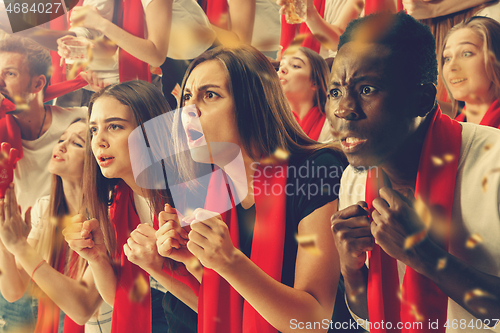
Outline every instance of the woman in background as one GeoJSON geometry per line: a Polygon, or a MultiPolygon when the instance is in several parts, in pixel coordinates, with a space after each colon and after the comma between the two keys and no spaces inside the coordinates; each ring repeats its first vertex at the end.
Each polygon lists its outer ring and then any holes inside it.
{"type": "Polygon", "coordinates": [[[332,140],[333,138],[330,132],[330,124],[325,115],[325,109],[327,101],[327,93],[329,77],[329,69],[327,63],[319,54],[305,47],[301,47],[295,53],[285,52],[280,63],[278,74],[283,91],[289,103],[295,117],[304,131],[311,139],[321,142],[326,142],[332,140]]]}
{"type": "MultiPolygon", "coordinates": [[[[55,333],[63,329],[60,325],[60,309],[66,314],[64,321],[64,332],[83,332],[83,325],[89,322],[85,327],[85,332],[96,332],[99,324],[102,332],[111,331],[100,318],[90,319],[102,303],[102,299],[97,291],[91,271],[83,260],[67,247],[61,232],[68,217],[79,213],[82,197],[82,181],[87,129],[86,122],[80,119],[69,126],[53,149],[52,157],[48,167],[53,176],[51,194],[38,199],[31,212],[31,220],[28,214],[25,221],[21,216],[18,209],[13,186],[7,190],[5,199],[0,202],[0,236],[2,240],[0,245],[3,255],[8,256],[11,260],[1,260],[0,290],[8,301],[14,301],[24,295],[31,278],[46,296],[40,298],[36,332],[55,333]],[[30,219],[33,228],[30,233],[30,219]]],[[[112,310],[108,307],[102,306],[101,315],[112,310]]]]}
{"type": "Polygon", "coordinates": [[[500,65],[498,61],[500,54],[500,23],[490,18],[477,16],[466,20],[452,28],[445,38],[443,50],[440,59],[440,71],[453,103],[453,113],[458,112],[458,101],[464,102],[465,106],[462,113],[455,118],[459,120],[500,128],[500,65]]]}
{"type": "MultiPolygon", "coordinates": [[[[103,299],[113,307],[112,332],[165,332],[166,326],[162,305],[163,293],[168,290],[190,305],[196,307],[195,295],[184,285],[163,272],[164,258],[159,255],[156,246],[157,214],[164,209],[165,204],[174,205],[163,175],[165,165],[163,159],[159,165],[163,170],[159,179],[147,179],[147,189],[139,186],[134,175],[129,147],[129,136],[136,128],[142,132],[146,150],[151,149],[152,155],[162,153],[163,141],[153,139],[160,133],[164,137],[171,130],[168,123],[159,120],[170,108],[160,91],[150,83],[136,80],[110,86],[93,95],[89,105],[89,125],[87,155],[83,177],[88,180],[83,186],[84,200],[83,205],[90,220],[82,216],[73,219],[73,223],[65,231],[65,237],[71,248],[87,261],[92,270],[97,287],[103,299]],[[153,127],[144,124],[154,118],[158,119],[153,127]],[[179,295],[177,286],[181,287],[179,295]],[[181,293],[187,291],[187,296],[181,293]],[[150,280],[149,275],[155,278],[150,280]]],[[[137,158],[134,154],[134,163],[137,158]]]]}

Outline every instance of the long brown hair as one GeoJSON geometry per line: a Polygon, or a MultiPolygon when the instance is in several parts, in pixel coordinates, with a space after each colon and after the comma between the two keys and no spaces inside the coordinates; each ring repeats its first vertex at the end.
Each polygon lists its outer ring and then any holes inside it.
{"type": "MultiPolygon", "coordinates": [[[[442,74],[444,63],[443,52],[449,36],[458,30],[468,28],[475,32],[480,37],[483,42],[483,48],[485,69],[489,79],[493,82],[495,91],[495,96],[500,98],[500,65],[497,59],[500,59],[500,24],[491,18],[479,16],[474,16],[463,21],[452,28],[445,37],[443,43],[443,47],[438,58],[439,62],[439,69],[442,74]]],[[[444,82],[452,102],[454,115],[458,110],[458,101],[454,99],[445,82],[444,82]]]]}
{"type": "MultiPolygon", "coordinates": [[[[42,215],[43,227],[41,235],[37,244],[36,249],[45,260],[54,268],[58,271],[61,260],[65,260],[64,274],[70,277],[77,279],[82,277],[87,264],[86,260],[78,256],[73,259],[72,251],[64,240],[62,231],[65,227],[65,222],[68,218],[69,210],[65,197],[62,179],[60,176],[53,174],[52,177],[49,205],[42,215]],[[66,260],[66,258],[71,258],[71,260],[66,260]],[[64,252],[67,256],[63,257],[64,252]]],[[[86,123],[85,119],[79,118],[72,122],[70,126],[75,123],[80,122],[86,123]]]]}
{"type": "MultiPolygon", "coordinates": [[[[339,151],[331,145],[319,143],[309,138],[303,131],[293,116],[286,98],[282,90],[276,71],[268,59],[261,53],[251,46],[239,46],[235,48],[218,47],[203,53],[191,63],[187,70],[182,83],[181,96],[183,96],[187,80],[194,68],[204,62],[217,59],[225,68],[229,83],[230,91],[234,101],[237,127],[243,147],[252,159],[257,160],[262,157],[272,155],[278,148],[293,154],[309,155],[322,148],[330,148],[339,151]]],[[[178,134],[174,137],[180,139],[178,144],[180,151],[185,151],[187,146],[184,132],[179,115],[176,117],[174,131],[178,134]]],[[[185,160],[178,160],[181,174],[188,170],[193,170],[195,164],[185,160]]],[[[193,179],[186,174],[182,174],[182,178],[193,179]]],[[[185,103],[181,101],[181,107],[185,103]]]]}
{"type": "MultiPolygon", "coordinates": [[[[86,210],[87,217],[99,220],[105,239],[106,246],[110,255],[113,256],[116,252],[116,239],[113,226],[109,219],[108,210],[114,199],[114,191],[119,179],[109,179],[103,176],[91,149],[91,134],[88,130],[87,135],[86,157],[84,168],[84,176],[85,182],[83,188],[84,197],[83,206],[86,210]]],[[[141,128],[147,142],[147,138],[144,123],[171,110],[162,93],[153,85],[147,82],[136,80],[109,86],[94,94],[89,103],[88,112],[89,120],[96,100],[104,96],[113,98],[128,107],[137,124],[141,128]]],[[[152,212],[156,215],[163,210],[165,202],[173,205],[169,189],[142,189],[152,212]]],[[[149,140],[148,145],[161,144],[149,140]]],[[[171,130],[163,127],[158,133],[162,130],[171,130]]]]}
{"type": "MultiPolygon", "coordinates": [[[[435,38],[436,44],[436,54],[438,60],[442,54],[445,43],[445,38],[451,28],[463,21],[472,17],[479,11],[485,8],[490,4],[499,1],[491,1],[491,2],[479,5],[462,11],[439,17],[420,20],[420,22],[428,26],[435,38]]],[[[440,100],[446,101],[446,88],[442,79],[442,73],[440,72],[438,77],[437,94],[437,99],[440,100]]]]}

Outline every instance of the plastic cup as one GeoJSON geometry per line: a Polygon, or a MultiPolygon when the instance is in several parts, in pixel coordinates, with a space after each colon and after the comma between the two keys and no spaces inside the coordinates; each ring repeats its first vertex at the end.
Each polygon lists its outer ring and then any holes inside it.
{"type": "Polygon", "coordinates": [[[286,22],[290,24],[297,24],[305,22],[307,18],[307,0],[286,0],[285,15],[286,22]]]}
{"type": "Polygon", "coordinates": [[[69,51],[69,55],[65,59],[66,64],[72,64],[76,62],[83,62],[88,61],[88,49],[90,46],[90,42],[86,41],[78,40],[68,40],[63,42],[69,51]]]}

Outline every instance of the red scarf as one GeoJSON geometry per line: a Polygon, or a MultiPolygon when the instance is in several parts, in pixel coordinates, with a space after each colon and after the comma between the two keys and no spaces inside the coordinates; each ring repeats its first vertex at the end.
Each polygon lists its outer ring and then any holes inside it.
{"type": "MultiPolygon", "coordinates": [[[[213,270],[205,268],[199,294],[198,313],[198,333],[218,333],[222,332],[241,333],[276,333],[277,331],[222,278],[213,270]]],[[[251,260],[265,272],[277,281],[281,281],[281,272],[282,268],[286,222],[286,195],[273,195],[261,190],[255,197],[256,216],[251,255],[251,260]]],[[[233,245],[239,249],[239,235],[237,213],[233,201],[230,196],[231,190],[225,174],[218,168],[212,176],[209,185],[205,209],[221,213],[222,220],[228,225],[233,245]],[[233,208],[226,212],[228,206],[233,208]]],[[[271,179],[261,176],[255,178],[256,184],[269,184],[268,190],[275,184],[282,189],[285,187],[287,179],[286,174],[279,172],[286,169],[286,164],[279,167],[273,167],[274,177],[271,179]]],[[[261,168],[258,174],[264,175],[261,168]]]]}
{"type": "MultiPolygon", "coordinates": [[[[113,309],[112,327],[111,332],[116,333],[130,332],[139,333],[151,333],[151,301],[149,283],[149,275],[138,266],[129,261],[123,251],[123,246],[127,241],[130,234],[141,222],[135,210],[133,195],[133,191],[121,180],[115,188],[115,197],[113,203],[110,208],[110,217],[115,229],[117,240],[117,252],[115,256],[120,259],[119,275],[113,309]],[[132,302],[130,298],[130,292],[134,287],[134,283],[141,274],[148,286],[147,291],[143,298],[140,302],[132,302]]],[[[158,222],[155,217],[154,224],[154,228],[158,230],[158,222]]]]}
{"type": "MultiPolygon", "coordinates": [[[[141,0],[127,0],[125,1],[119,1],[120,5],[118,19],[118,25],[124,30],[137,37],[144,38],[145,34],[144,23],[145,25],[144,18],[145,14],[142,5],[141,0]]],[[[119,51],[119,74],[120,82],[124,82],[138,79],[144,81],[151,82],[151,74],[148,64],[136,58],[120,48],[119,51]]]]}
{"type": "MultiPolygon", "coordinates": [[[[7,142],[11,144],[12,148],[16,148],[18,151],[18,160],[22,158],[23,154],[22,139],[20,129],[12,115],[5,113],[16,110],[16,106],[11,102],[5,98],[4,98],[0,106],[0,142],[7,142]]],[[[55,84],[47,87],[44,97],[44,102],[48,101],[72,91],[74,91],[89,84],[84,79],[78,76],[75,79],[55,84]]]]}
{"type": "MultiPolygon", "coordinates": [[[[305,34],[309,35],[303,42],[301,45],[319,53],[321,45],[319,41],[314,38],[310,30],[305,22],[300,24],[287,24],[284,15],[282,15],[281,20],[281,33],[280,44],[282,47],[282,55],[289,46],[295,38],[297,34],[305,34]]],[[[321,17],[324,17],[325,5],[325,0],[314,0],[314,4],[319,13],[321,17]]]]}
{"type": "MultiPolygon", "coordinates": [[[[500,100],[496,99],[490,106],[485,114],[481,120],[480,125],[483,125],[493,127],[500,129],[500,100]]],[[[466,121],[466,117],[464,111],[455,118],[456,121],[462,122],[466,121]]]]}
{"type": "MultiPolygon", "coordinates": [[[[387,9],[385,4],[386,0],[365,0],[365,8],[364,6],[365,12],[365,16],[378,12],[383,11],[387,9]]],[[[403,7],[402,0],[398,0],[397,3],[397,11],[403,10],[403,7]]]]}
{"type": "MultiPolygon", "coordinates": [[[[37,324],[34,333],[58,333],[60,316],[60,309],[49,297],[45,296],[39,299],[37,324]]],[[[68,315],[65,315],[63,333],[84,333],[85,329],[85,325],[79,325],[72,320],[68,315]]],[[[64,274],[65,264],[65,260],[67,248],[65,247],[57,268],[59,273],[64,274]]],[[[71,265],[75,263],[79,256],[75,252],[71,251],[71,265]]]]}
{"type": "MultiPolygon", "coordinates": [[[[423,329],[418,332],[436,332],[428,328],[428,320],[433,322],[439,319],[440,329],[436,333],[444,333],[445,329],[442,324],[446,322],[448,297],[428,278],[415,272],[411,267],[407,266],[402,288],[402,301],[397,297],[400,287],[396,260],[388,255],[376,244],[370,254],[367,296],[368,300],[369,318],[372,323],[391,322],[395,328],[397,322],[416,322],[415,310],[423,316],[423,329]]],[[[416,182],[415,195],[422,198],[432,211],[436,210],[443,212],[448,221],[451,221],[452,210],[456,177],[461,144],[461,127],[458,122],[452,120],[438,109],[428,117],[434,117],[428,129],[422,149],[416,182]],[[431,159],[436,156],[440,157],[451,153],[455,158],[449,163],[437,167],[431,159]]],[[[372,212],[372,201],[378,197],[378,189],[383,186],[383,181],[376,178],[374,169],[370,169],[366,185],[366,200],[372,212]]],[[[371,333],[388,332],[384,328],[376,329],[373,325],[371,333]]],[[[409,329],[404,332],[416,332],[417,330],[409,329]]],[[[448,246],[448,239],[444,244],[446,251],[448,246]]]]}
{"type": "Polygon", "coordinates": [[[71,92],[75,91],[88,85],[88,82],[78,75],[78,76],[71,80],[53,84],[47,87],[46,92],[45,90],[43,101],[44,103],[61,96],[71,92]]]}
{"type": "Polygon", "coordinates": [[[223,29],[228,29],[227,23],[228,7],[227,0],[199,0],[200,7],[204,10],[211,24],[223,29]]]}
{"type": "Polygon", "coordinates": [[[325,119],[325,114],[321,112],[319,108],[316,106],[311,109],[308,112],[302,120],[301,120],[295,112],[293,112],[296,119],[300,126],[309,137],[317,142],[324,125],[325,119]]]}
{"type": "Polygon", "coordinates": [[[13,116],[5,113],[15,110],[16,106],[11,102],[5,98],[1,101],[0,110],[0,143],[4,142],[8,142],[12,148],[16,148],[18,151],[18,160],[21,159],[23,154],[20,128],[15,121],[13,116]]]}

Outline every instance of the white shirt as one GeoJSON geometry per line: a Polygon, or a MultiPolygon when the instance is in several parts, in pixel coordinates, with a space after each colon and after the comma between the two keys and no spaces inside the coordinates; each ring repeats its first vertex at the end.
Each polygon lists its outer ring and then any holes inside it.
{"type": "MultiPolygon", "coordinates": [[[[459,161],[452,214],[451,237],[448,251],[471,266],[485,273],[500,277],[500,203],[500,172],[490,172],[496,168],[500,168],[500,130],[490,127],[477,125],[469,123],[462,123],[462,142],[459,161]],[[469,249],[465,245],[468,238],[474,234],[479,234],[484,240],[473,249],[469,249]],[[487,182],[487,187],[483,188],[483,180],[486,176],[487,182]],[[489,145],[490,149],[485,149],[489,145]]],[[[366,172],[359,173],[349,166],[343,174],[341,181],[341,192],[339,196],[339,210],[365,200],[366,172]]],[[[446,332],[477,332],[479,327],[460,329],[460,321],[465,320],[468,325],[471,321],[476,322],[476,318],[460,306],[456,302],[449,298],[448,305],[448,318],[451,327],[452,320],[459,321],[458,329],[448,328],[446,332]]],[[[399,278],[401,284],[406,266],[398,261],[399,278]]],[[[500,324],[492,331],[500,333],[500,324]]]]}
{"type": "Polygon", "coordinates": [[[21,206],[23,213],[29,207],[34,205],[35,201],[39,198],[49,193],[51,182],[51,175],[48,171],[48,165],[52,155],[52,150],[62,134],[69,126],[72,122],[79,118],[87,118],[87,107],[66,109],[56,106],[45,106],[52,111],[52,122],[49,128],[40,138],[30,141],[26,140],[22,140],[23,154],[23,158],[17,163],[17,167],[14,171],[14,179],[17,202],[21,206]]]}
{"type": "MultiPolygon", "coordinates": [[[[164,36],[169,39],[169,44],[167,57],[174,59],[192,59],[201,54],[210,47],[215,39],[215,33],[211,27],[210,23],[204,12],[195,0],[173,0],[172,20],[170,36],[164,36]],[[199,30],[204,30],[212,34],[213,38],[208,38],[201,42],[196,40],[199,35],[199,30]]],[[[141,0],[143,7],[144,13],[146,13],[146,7],[154,0],[141,0]]]]}

